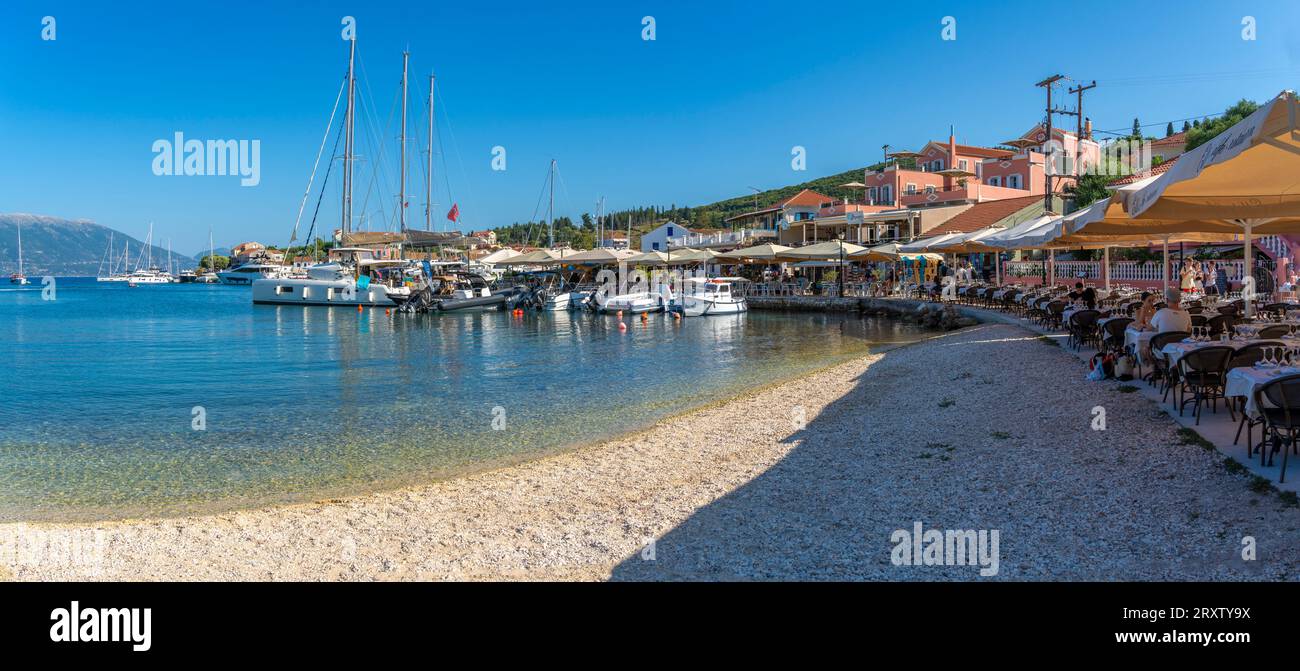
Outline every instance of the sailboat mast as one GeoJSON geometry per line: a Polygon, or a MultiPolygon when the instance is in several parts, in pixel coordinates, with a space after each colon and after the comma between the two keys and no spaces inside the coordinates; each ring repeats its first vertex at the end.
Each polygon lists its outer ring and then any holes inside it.
{"type": "Polygon", "coordinates": [[[345,245],[347,235],[351,234],[352,206],[352,164],[354,133],[355,105],[355,50],[356,40],[355,36],[351,39],[348,72],[348,102],[346,110],[345,127],[345,148],[343,162],[344,169],[343,173],[342,219],[341,226],[345,245]]]}
{"type": "Polygon", "coordinates": [[[551,162],[550,179],[549,189],[550,193],[548,211],[548,239],[549,241],[548,248],[554,248],[554,219],[553,215],[554,195],[554,187],[556,162],[553,158],[551,162]]]}
{"type": "Polygon", "coordinates": [[[406,167],[406,129],[408,98],[408,74],[409,52],[404,50],[403,55],[401,127],[400,140],[400,191],[399,195],[400,229],[403,234],[406,230],[406,197],[405,193],[407,172],[406,167]]]}
{"type": "Polygon", "coordinates": [[[21,225],[20,221],[17,225],[18,243],[18,275],[23,275],[23,261],[22,248],[21,225]]]}
{"type": "Polygon", "coordinates": [[[426,231],[431,231],[432,209],[432,202],[431,197],[433,177],[433,144],[434,122],[434,91],[435,77],[432,73],[429,77],[429,90],[428,107],[429,111],[428,128],[428,145],[426,179],[426,231]]]}

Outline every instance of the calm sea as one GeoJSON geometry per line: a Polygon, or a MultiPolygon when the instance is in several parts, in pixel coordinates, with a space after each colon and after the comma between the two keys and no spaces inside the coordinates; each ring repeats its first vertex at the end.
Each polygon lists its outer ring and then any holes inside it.
{"type": "Polygon", "coordinates": [[[373,491],[527,459],[641,428],[671,414],[863,354],[873,347],[918,339],[921,331],[889,321],[808,314],[753,312],[735,317],[626,319],[630,328],[620,333],[615,317],[573,313],[513,315],[501,312],[414,316],[342,309],[252,306],[248,288],[204,285],[128,286],[85,278],[59,278],[54,301],[43,300],[39,277],[31,287],[0,287],[0,520],[70,520],[205,512],[373,491]]]}

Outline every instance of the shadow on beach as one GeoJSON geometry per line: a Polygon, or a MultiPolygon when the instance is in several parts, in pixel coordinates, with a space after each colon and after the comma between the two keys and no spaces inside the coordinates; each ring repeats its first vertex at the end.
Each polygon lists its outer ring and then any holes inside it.
{"type": "Polygon", "coordinates": [[[1092,580],[1249,578],[1274,569],[1232,560],[1240,534],[1295,520],[1297,514],[1262,503],[1255,508],[1256,520],[1226,519],[1225,507],[1238,508],[1250,496],[1243,481],[1227,474],[1204,451],[1179,448],[1172,422],[1152,414],[1153,406],[1116,392],[1112,386],[1083,382],[1084,367],[1063,352],[1012,326],[982,325],[888,352],[856,379],[853,386],[782,441],[796,446],[781,460],[743,485],[700,509],[654,542],[652,560],[645,549],[613,567],[611,580],[1092,580]],[[982,577],[976,565],[896,566],[890,561],[895,530],[912,531],[916,521],[927,529],[1000,530],[1000,570],[995,577],[982,577]],[[1109,407],[1112,431],[1091,431],[1086,428],[1096,405],[1109,407]],[[1159,487],[1159,502],[1149,493],[1159,487]]]}

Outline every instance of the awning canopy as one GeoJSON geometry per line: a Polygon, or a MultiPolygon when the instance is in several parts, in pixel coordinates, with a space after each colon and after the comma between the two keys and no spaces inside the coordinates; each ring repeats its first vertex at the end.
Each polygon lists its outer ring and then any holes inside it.
{"type": "Polygon", "coordinates": [[[921,239],[902,245],[899,251],[903,253],[922,253],[930,251],[934,248],[960,238],[965,234],[961,233],[946,233],[921,239]]]}
{"type": "Polygon", "coordinates": [[[640,254],[630,250],[618,250],[606,248],[601,248],[565,255],[558,261],[565,264],[588,265],[615,264],[640,254]]]}
{"type": "MultiPolygon", "coordinates": [[[[1300,232],[1300,132],[1297,128],[1297,106],[1295,93],[1288,91],[1278,95],[1247,117],[1208,142],[1182,155],[1174,166],[1135,194],[1127,205],[1128,214],[1136,220],[1182,220],[1192,222],[1223,220],[1250,221],[1253,231],[1260,234],[1300,232]],[[1290,219],[1286,222],[1268,221],[1280,218],[1290,219]]],[[[1190,224],[1197,228],[1204,224],[1190,224]]]]}
{"type": "Polygon", "coordinates": [[[774,263],[779,262],[778,257],[783,253],[793,249],[789,247],[770,243],[766,243],[719,254],[718,258],[719,262],[748,263],[774,263]]]}
{"type": "Polygon", "coordinates": [[[853,254],[864,251],[868,248],[838,240],[834,240],[796,248],[790,248],[786,251],[779,254],[779,258],[786,260],[800,261],[805,260],[837,260],[842,257],[846,260],[852,261],[853,254]]]}

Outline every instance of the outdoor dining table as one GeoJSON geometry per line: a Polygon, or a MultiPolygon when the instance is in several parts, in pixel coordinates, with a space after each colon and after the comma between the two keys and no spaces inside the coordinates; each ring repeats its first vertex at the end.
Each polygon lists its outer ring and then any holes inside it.
{"type": "Polygon", "coordinates": [[[1252,366],[1243,366],[1229,370],[1226,378],[1225,389],[1225,397],[1245,397],[1245,410],[1250,417],[1259,415],[1255,399],[1255,393],[1256,389],[1279,377],[1286,375],[1300,373],[1300,367],[1290,366],[1270,367],[1264,368],[1252,366]]]}
{"type": "Polygon", "coordinates": [[[1281,343],[1286,347],[1300,347],[1300,340],[1289,338],[1275,340],[1271,339],[1260,339],[1235,337],[1229,340],[1225,341],[1219,339],[1207,341],[1188,342],[1182,341],[1171,343],[1164,346],[1161,351],[1167,358],[1171,367],[1176,367],[1180,359],[1189,352],[1206,347],[1217,346],[1229,346],[1235,350],[1254,343],[1268,342],[1281,343]]]}

